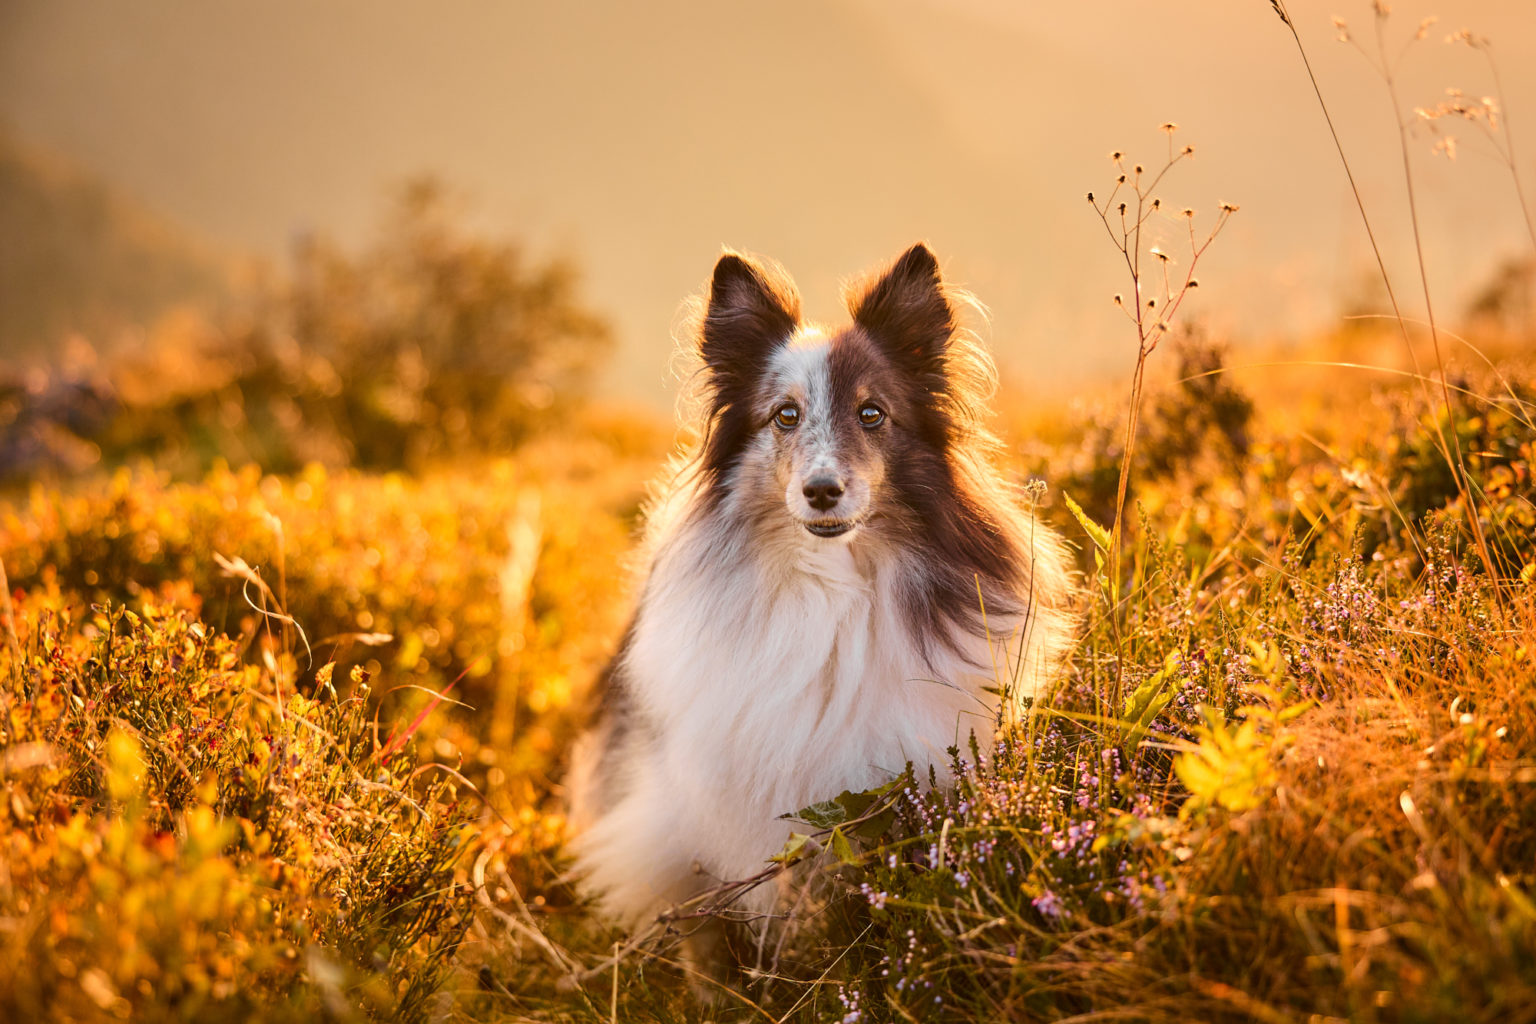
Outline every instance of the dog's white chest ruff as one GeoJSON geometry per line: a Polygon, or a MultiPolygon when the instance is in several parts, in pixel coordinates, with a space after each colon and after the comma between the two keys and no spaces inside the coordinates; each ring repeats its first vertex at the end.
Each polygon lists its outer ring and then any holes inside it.
{"type": "MultiPolygon", "coordinates": [[[[908,761],[945,766],[948,746],[964,745],[973,731],[985,741],[994,724],[982,687],[991,680],[953,651],[931,653],[932,665],[912,642],[888,580],[859,574],[846,547],[825,545],[785,573],[747,558],[725,567],[685,555],[701,545],[684,543],[662,553],[649,581],[623,666],[645,736],[627,748],[619,799],[581,843],[584,865],[602,886],[612,909],[635,918],[687,890],[680,873],[696,864],[714,880],[740,879],[760,871],[792,827],[779,817],[846,788],[867,788],[898,774],[908,761]],[[656,858],[674,862],[670,870],[627,873],[623,865],[661,865],[656,858]]],[[[982,665],[991,658],[983,638],[971,638],[970,660],[982,665]]]]}

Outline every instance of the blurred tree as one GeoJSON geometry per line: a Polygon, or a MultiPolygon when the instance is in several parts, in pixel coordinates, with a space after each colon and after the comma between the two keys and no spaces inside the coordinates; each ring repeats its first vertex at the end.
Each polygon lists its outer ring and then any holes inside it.
{"type": "Polygon", "coordinates": [[[62,338],[74,331],[88,334],[98,347],[112,347],[121,335],[177,304],[210,309],[229,301],[238,269],[236,260],[200,242],[97,177],[54,154],[21,141],[0,127],[0,368],[53,354],[62,338]]]}
{"type": "Polygon", "coordinates": [[[1218,471],[1233,472],[1248,455],[1250,427],[1254,411],[1253,402],[1226,370],[1226,349],[1222,343],[1209,339],[1197,325],[1179,338],[1176,348],[1178,363],[1174,385],[1159,392],[1145,422],[1145,434],[1141,454],[1146,475],[1170,480],[1190,471],[1198,479],[1210,479],[1218,471]]]}
{"type": "Polygon", "coordinates": [[[292,334],[301,349],[328,362],[340,384],[337,428],[350,440],[357,464],[375,466],[417,465],[440,457],[513,445],[584,396],[595,362],[612,344],[608,325],[578,300],[576,269],[561,259],[532,264],[516,245],[474,237],[455,224],[442,186],[423,178],[404,188],[377,244],[354,256],[321,239],[298,246],[291,306],[292,334]]]}
{"type": "Polygon", "coordinates": [[[1526,333],[1536,327],[1536,259],[1527,257],[1505,259],[1476,293],[1467,308],[1466,316],[1468,320],[1489,324],[1514,334],[1526,333]]]}
{"type": "Polygon", "coordinates": [[[0,479],[148,457],[178,475],[197,476],[217,460],[257,464],[272,472],[292,472],[310,462],[384,469],[421,469],[460,456],[509,450],[540,430],[562,424],[587,391],[595,363],[612,343],[608,326],[580,300],[577,270],[566,261],[531,262],[517,245],[476,237],[456,222],[442,186],[424,178],[403,189],[376,242],[353,254],[321,237],[297,245],[292,284],[258,289],[212,317],[187,307],[162,315],[139,334],[138,344],[117,348],[82,371],[62,359],[25,382],[0,362],[0,479]],[[68,417],[86,386],[100,394],[99,414],[68,417]]]}

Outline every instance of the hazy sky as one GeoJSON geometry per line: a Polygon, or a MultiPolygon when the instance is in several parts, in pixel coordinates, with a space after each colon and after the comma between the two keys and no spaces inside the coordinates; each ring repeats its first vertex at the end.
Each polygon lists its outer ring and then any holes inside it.
{"type": "MultiPolygon", "coordinates": [[[[477,228],[527,241],[535,253],[571,255],[584,268],[588,300],[611,316],[623,344],[608,383],[627,394],[660,396],[678,301],[701,286],[722,244],[774,255],[796,276],[812,316],[839,317],[838,283],[924,237],[939,250],[947,271],[993,309],[993,341],[1006,370],[1047,390],[1126,367],[1130,335],[1108,298],[1125,286],[1108,241],[1082,196],[1110,182],[1110,149],[1154,162],[1166,144],[1156,125],[1173,119],[1198,156],[1167,188],[1168,205],[1214,213],[1218,199],[1243,207],[1201,268],[1203,310],[1242,336],[1281,337],[1328,323],[1370,262],[1358,217],[1292,41],[1266,0],[1100,0],[1046,4],[1012,0],[826,0],[767,3],[411,3],[400,0],[174,0],[0,0],[0,120],[23,138],[61,152],[214,243],[281,259],[295,231],[320,230],[355,244],[378,224],[387,188],[421,172],[435,172],[459,191],[477,228]]],[[[1493,88],[1481,55],[1441,40],[1463,24],[1494,38],[1529,192],[1536,181],[1536,5],[1530,0],[1395,3],[1388,37],[1403,40],[1431,13],[1442,19],[1401,63],[1403,105],[1433,105],[1451,85],[1479,97],[1493,88]]],[[[1432,155],[1425,135],[1411,142],[1440,306],[1453,311],[1499,259],[1530,250],[1507,173],[1473,128],[1462,128],[1458,161],[1432,155]]],[[[1413,280],[1396,131],[1384,90],[1357,52],[1334,41],[1333,13],[1368,35],[1372,18],[1364,0],[1290,2],[1403,288],[1413,280]]]]}

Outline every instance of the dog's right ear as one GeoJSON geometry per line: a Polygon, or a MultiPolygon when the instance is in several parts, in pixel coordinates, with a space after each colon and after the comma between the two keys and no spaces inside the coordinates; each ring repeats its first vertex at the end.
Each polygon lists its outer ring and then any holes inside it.
{"type": "Polygon", "coordinates": [[[734,380],[744,383],[765,365],[768,354],[789,339],[800,323],[800,298],[787,276],[742,254],[727,250],[714,267],[700,341],[701,355],[719,385],[734,380]]]}

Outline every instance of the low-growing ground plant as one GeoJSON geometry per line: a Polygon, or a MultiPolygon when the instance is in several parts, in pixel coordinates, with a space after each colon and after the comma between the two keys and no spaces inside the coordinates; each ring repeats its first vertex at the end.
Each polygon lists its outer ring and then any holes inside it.
{"type": "Polygon", "coordinates": [[[453,776],[423,762],[405,730],[382,731],[369,702],[366,672],[336,680],[330,663],[305,672],[288,651],[248,663],[236,642],[175,607],[147,598],[136,612],[120,606],[73,607],[53,584],[24,593],[7,620],[10,642],[0,656],[0,781],[5,790],[5,869],[0,901],[6,955],[0,962],[0,1015],[13,1020],[120,1019],[230,1020],[425,1019],[447,963],[470,922],[472,897],[457,868],[477,834],[478,804],[453,776]]]}
{"type": "MultiPolygon", "coordinates": [[[[473,715],[487,728],[473,730],[502,749],[491,766],[523,776],[545,777],[572,735],[559,711],[572,707],[582,675],[618,624],[622,594],[613,587],[614,567],[628,544],[628,522],[643,485],[628,464],[647,455],[615,455],[607,442],[565,445],[557,457],[532,448],[516,467],[504,459],[423,478],[328,471],[314,464],[291,478],[219,466],[197,483],[178,483],[144,466],[64,491],[35,485],[21,502],[0,508],[0,555],[19,588],[52,583],[78,606],[109,601],[133,607],[145,600],[171,601],[217,629],[245,638],[252,659],[271,646],[299,648],[306,659],[337,662],[342,680],[354,666],[390,677],[393,686],[379,692],[388,713],[414,713],[430,691],[451,687],[463,714],[442,716],[445,724],[473,715]],[[235,559],[258,569],[274,600],[227,566],[235,559]],[[616,472],[616,480],[594,480],[599,471],[616,472]]],[[[640,454],[660,450],[652,439],[634,441],[640,454]]]]}

